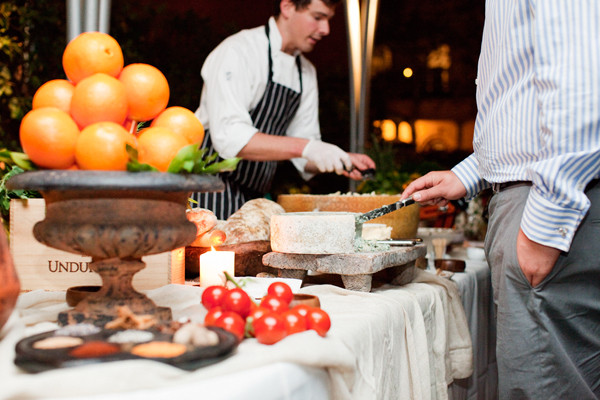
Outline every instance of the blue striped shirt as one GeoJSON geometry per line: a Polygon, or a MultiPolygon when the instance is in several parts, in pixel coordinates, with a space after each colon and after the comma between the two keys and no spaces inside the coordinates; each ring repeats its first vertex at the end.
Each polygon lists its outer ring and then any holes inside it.
{"type": "Polygon", "coordinates": [[[465,186],[469,198],[494,183],[513,181],[529,181],[533,183],[521,222],[522,231],[533,241],[568,252],[574,233],[589,208],[590,203],[584,192],[587,183],[600,176],[600,0],[486,0],[486,19],[478,68],[477,91],[478,114],[476,119],[473,145],[474,153],[452,169],[465,186]]]}

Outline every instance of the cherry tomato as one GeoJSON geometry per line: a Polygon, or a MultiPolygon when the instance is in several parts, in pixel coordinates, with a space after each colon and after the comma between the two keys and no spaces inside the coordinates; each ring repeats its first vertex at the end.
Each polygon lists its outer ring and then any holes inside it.
{"type": "Polygon", "coordinates": [[[253,325],[253,322],[264,315],[273,312],[265,307],[258,306],[254,306],[250,313],[246,319],[246,334],[251,337],[255,336],[253,325]]]}
{"type": "Polygon", "coordinates": [[[314,307],[309,310],[307,317],[307,328],[310,329],[315,330],[319,335],[324,337],[329,329],[330,329],[331,323],[329,315],[323,310],[319,308],[314,307]]]}
{"type": "Polygon", "coordinates": [[[282,282],[274,282],[269,285],[267,290],[267,294],[276,296],[280,298],[289,304],[293,298],[293,294],[291,288],[286,283],[282,282]]]}
{"type": "Polygon", "coordinates": [[[235,288],[228,291],[224,296],[222,303],[223,310],[228,311],[232,311],[240,315],[244,319],[248,316],[251,310],[251,304],[252,302],[249,296],[243,289],[239,288],[235,288]]]}
{"type": "Polygon", "coordinates": [[[274,313],[269,313],[262,316],[253,322],[253,325],[255,336],[258,342],[264,344],[273,344],[284,338],[286,335],[286,329],[283,317],[274,313]]]}
{"type": "Polygon", "coordinates": [[[238,314],[234,312],[230,311],[224,311],[222,315],[215,321],[215,326],[222,328],[236,335],[239,341],[243,340],[244,336],[245,328],[245,320],[238,314]]]}
{"type": "Polygon", "coordinates": [[[204,320],[204,324],[207,326],[215,326],[215,324],[218,318],[222,316],[223,312],[223,311],[222,307],[218,306],[211,308],[206,315],[204,320]]]}
{"type": "Polygon", "coordinates": [[[287,311],[289,308],[289,304],[282,299],[273,295],[268,294],[263,297],[260,303],[260,306],[271,310],[276,313],[281,313],[287,311]]]}
{"type": "Polygon", "coordinates": [[[248,318],[253,318],[251,319],[255,320],[259,318],[268,313],[272,313],[272,310],[262,306],[257,306],[252,310],[248,316],[248,318]]]}
{"type": "Polygon", "coordinates": [[[292,310],[285,311],[282,315],[286,330],[286,334],[289,335],[307,330],[307,322],[306,317],[302,315],[296,310],[292,310]]]}
{"type": "Polygon", "coordinates": [[[299,304],[295,306],[291,309],[297,311],[299,314],[305,317],[306,317],[308,313],[311,309],[311,307],[305,304],[299,304]]]}
{"type": "Polygon", "coordinates": [[[218,286],[210,286],[204,289],[202,294],[201,301],[204,307],[208,310],[216,306],[220,306],[225,295],[228,290],[225,286],[218,286]]]}

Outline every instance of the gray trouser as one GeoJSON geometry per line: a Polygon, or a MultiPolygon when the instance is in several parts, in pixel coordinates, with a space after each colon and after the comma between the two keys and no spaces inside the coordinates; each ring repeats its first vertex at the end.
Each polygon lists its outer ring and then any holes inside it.
{"type": "Polygon", "coordinates": [[[497,354],[499,381],[499,396],[501,400],[528,399],[574,399],[579,400],[600,398],[600,183],[587,188],[586,193],[591,202],[591,208],[577,231],[569,252],[562,253],[549,275],[536,287],[532,288],[519,266],[516,254],[516,241],[523,210],[530,188],[529,186],[513,186],[494,195],[490,202],[490,217],[486,239],[486,254],[492,270],[492,281],[497,314],[497,354]]]}

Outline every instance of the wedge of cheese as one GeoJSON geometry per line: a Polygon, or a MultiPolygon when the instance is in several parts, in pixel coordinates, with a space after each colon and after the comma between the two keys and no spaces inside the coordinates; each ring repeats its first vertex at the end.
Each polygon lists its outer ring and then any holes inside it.
{"type": "Polygon", "coordinates": [[[362,225],[362,239],[367,240],[387,240],[391,238],[392,227],[386,225],[386,224],[366,223],[362,225]]]}

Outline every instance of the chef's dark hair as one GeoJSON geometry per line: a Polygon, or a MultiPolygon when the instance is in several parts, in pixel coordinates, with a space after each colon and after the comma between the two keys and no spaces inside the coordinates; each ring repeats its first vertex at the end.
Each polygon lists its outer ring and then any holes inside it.
{"type": "MultiPolygon", "coordinates": [[[[290,0],[295,6],[297,10],[306,8],[310,5],[313,0],[290,0]]],[[[273,0],[273,16],[278,17],[280,13],[281,9],[280,8],[281,0],[273,0]]],[[[336,6],[342,0],[321,0],[324,4],[330,7],[336,6]]]]}

